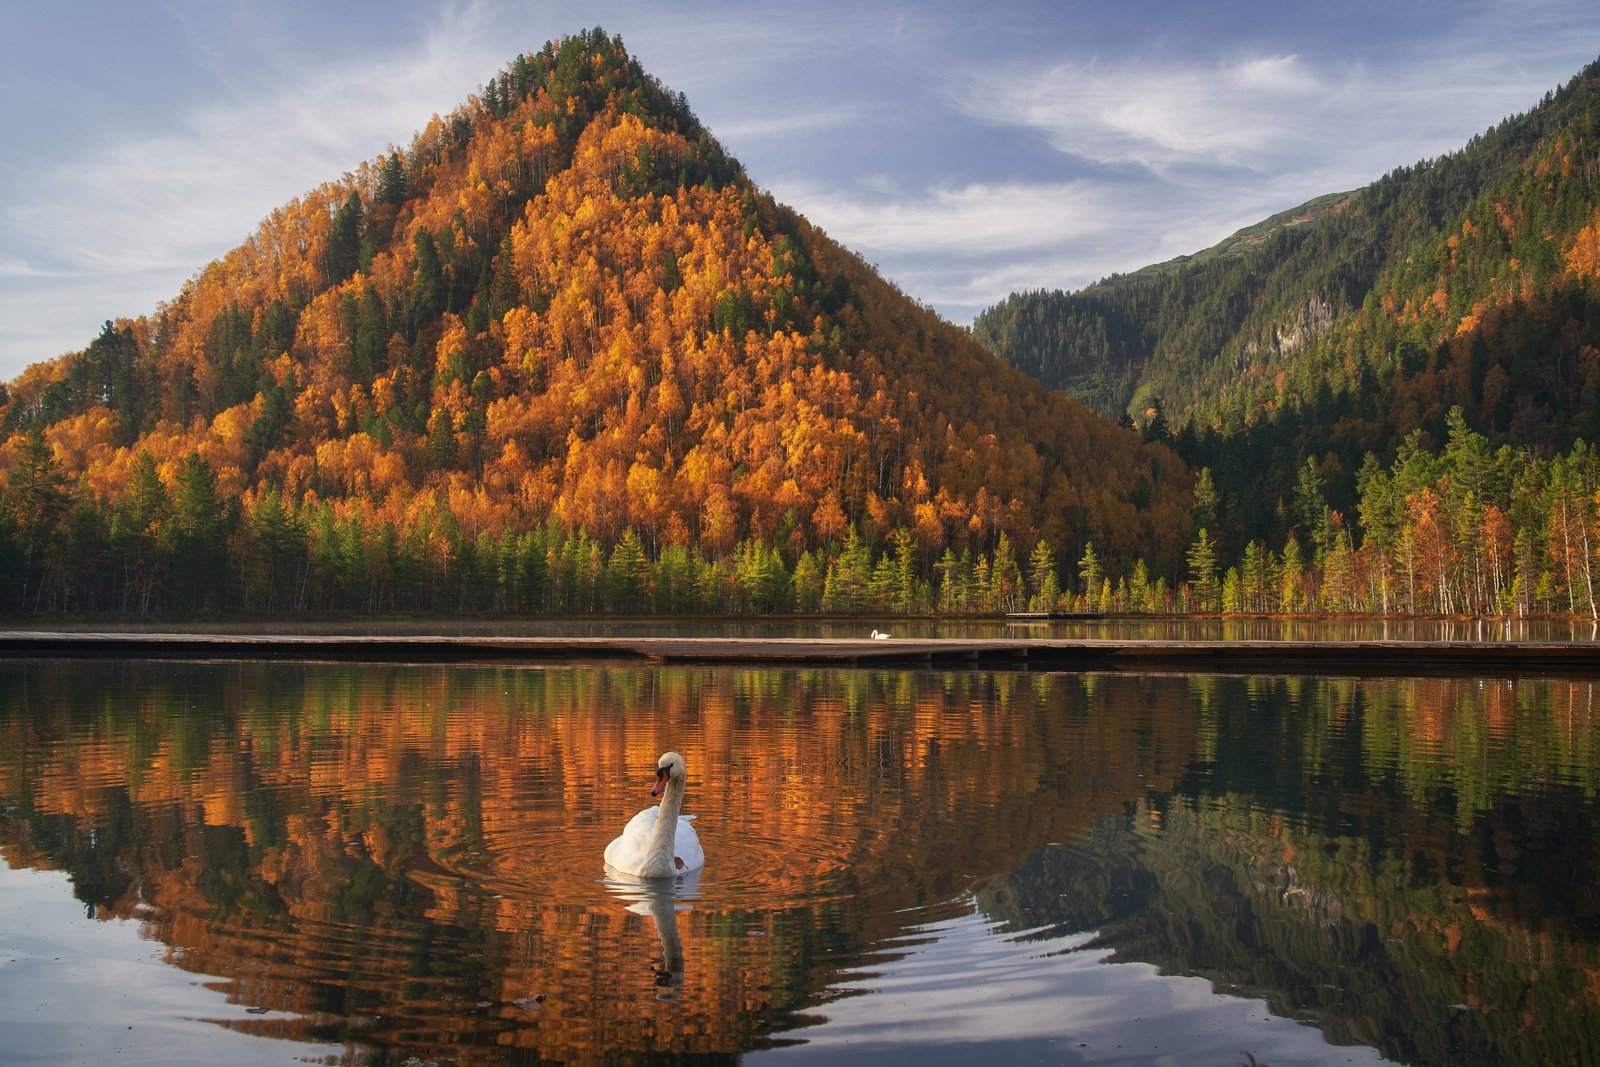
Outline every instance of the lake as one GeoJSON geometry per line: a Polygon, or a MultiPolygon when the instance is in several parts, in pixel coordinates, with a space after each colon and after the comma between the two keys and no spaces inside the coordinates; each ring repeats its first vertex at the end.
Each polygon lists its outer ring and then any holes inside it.
{"type": "Polygon", "coordinates": [[[817,670],[0,661],[0,1059],[7,1064],[194,1063],[506,1064],[673,1061],[1138,1064],[1576,1064],[1600,1062],[1600,694],[1590,681],[817,670]],[[688,762],[687,803],[709,859],[700,874],[655,885],[608,877],[600,853],[649,797],[658,755],[671,748],[688,762]]]}

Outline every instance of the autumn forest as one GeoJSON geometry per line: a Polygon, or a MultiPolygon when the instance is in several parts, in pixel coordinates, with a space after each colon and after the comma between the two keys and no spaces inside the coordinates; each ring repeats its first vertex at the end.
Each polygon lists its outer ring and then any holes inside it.
{"type": "Polygon", "coordinates": [[[1014,302],[968,331],[949,323],[754,185],[678,96],[646,74],[618,40],[595,29],[520,57],[409,142],[279,209],[145,318],[110,322],[83,350],[33,365],[4,387],[0,478],[0,610],[13,614],[502,612],[531,613],[1003,612],[1015,610],[1599,614],[1600,457],[1591,446],[1600,379],[1600,116],[1594,67],[1512,127],[1447,159],[1389,177],[1383,195],[1320,213],[1348,230],[1293,226],[1146,286],[1080,300],[1065,320],[1014,302]],[[1225,338],[1192,328],[1227,285],[1258,296],[1224,307],[1278,307],[1279,320],[1241,318],[1225,338]],[[1304,271],[1306,239],[1356,248],[1362,273],[1304,271]],[[1186,358],[1197,381],[1248,385],[1162,407],[1158,387],[1182,377],[1186,358]],[[1099,371],[1065,373],[1038,345],[1092,347],[1099,371]],[[1405,233],[1378,208],[1440,183],[1405,233]]]}

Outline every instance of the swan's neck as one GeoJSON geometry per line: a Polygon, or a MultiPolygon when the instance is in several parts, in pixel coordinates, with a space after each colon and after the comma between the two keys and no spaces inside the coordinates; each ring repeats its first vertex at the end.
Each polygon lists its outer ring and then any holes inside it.
{"type": "Polygon", "coordinates": [[[676,873],[675,852],[676,831],[684,797],[684,784],[682,780],[669,778],[664,790],[657,819],[647,845],[645,872],[648,876],[671,875],[676,873]]]}

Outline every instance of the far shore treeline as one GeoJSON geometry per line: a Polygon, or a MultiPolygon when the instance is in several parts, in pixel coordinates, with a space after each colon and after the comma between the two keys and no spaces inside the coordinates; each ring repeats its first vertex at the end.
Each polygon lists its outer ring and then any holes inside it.
{"type": "Polygon", "coordinates": [[[1360,473],[1358,515],[1348,517],[1326,505],[1314,464],[1307,464],[1292,503],[1292,527],[1280,549],[1252,540],[1237,558],[1223,558],[1207,525],[1217,522],[1207,471],[1201,470],[1193,520],[1197,530],[1179,575],[1168,576],[1138,558],[1127,568],[1107,563],[1091,540],[1068,567],[1048,540],[1017,544],[1002,530],[989,551],[946,545],[934,556],[906,526],[869,538],[851,524],[835,540],[797,548],[794,537],[745,537],[720,554],[672,542],[648,544],[632,527],[608,541],[549,519],[530,528],[470,531],[440,494],[415,525],[373,524],[326,501],[289,502],[275,488],[242,497],[225,495],[207,463],[193,452],[179,462],[170,490],[147,453],[138,454],[127,492],[107,499],[70,482],[39,429],[22,438],[6,488],[7,520],[0,528],[0,608],[9,613],[387,613],[394,612],[752,614],[797,612],[981,614],[1023,610],[1158,613],[1600,614],[1596,597],[1600,543],[1600,450],[1582,445],[1545,461],[1505,445],[1493,450],[1456,412],[1446,447],[1433,454],[1413,434],[1388,468],[1371,457],[1360,473]]]}
{"type": "MultiPolygon", "coordinates": [[[[1478,221],[1412,218],[1405,240],[1342,241],[1367,268],[1345,278],[1331,316],[1362,312],[1374,341],[1324,389],[1338,331],[1318,317],[1317,364],[1242,377],[1252,390],[1234,421],[1197,422],[1217,405],[1169,403],[1190,420],[1174,430],[1149,388],[1118,400],[1141,417],[1122,426],[1005,362],[756,187],[677,96],[642,71],[619,40],[593,29],[519,57],[458,109],[391,151],[285,206],[148,316],[111,323],[83,350],[32,366],[0,390],[0,612],[6,615],[392,613],[1172,612],[1596,614],[1594,570],[1600,557],[1600,455],[1581,439],[1600,403],[1600,111],[1593,67],[1528,120],[1496,128],[1492,168],[1479,144],[1441,170],[1478,221]],[[1405,252],[1405,283],[1438,297],[1384,301],[1384,256],[1405,252]]],[[[1251,319],[1218,358],[1284,362],[1300,351],[1277,326],[1251,319]]],[[[1280,263],[1219,256],[1233,282],[1301,295],[1280,263]]],[[[1359,197],[1318,217],[1355,227],[1367,211],[1359,197]]],[[[1282,255],[1307,228],[1297,221],[1260,254],[1282,255]]]]}

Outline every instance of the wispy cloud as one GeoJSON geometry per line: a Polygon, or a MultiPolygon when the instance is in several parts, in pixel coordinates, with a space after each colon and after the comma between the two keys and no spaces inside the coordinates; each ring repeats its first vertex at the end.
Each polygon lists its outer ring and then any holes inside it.
{"type": "Polygon", "coordinates": [[[800,107],[782,110],[770,109],[742,113],[717,123],[713,131],[721,142],[735,145],[765,138],[787,138],[799,135],[816,136],[876,119],[874,110],[864,102],[818,107],[800,107]]]}
{"type": "Polygon", "coordinates": [[[1151,180],[1127,183],[1083,181],[949,185],[908,191],[876,182],[869,187],[846,190],[797,184],[780,186],[776,195],[871,261],[908,292],[937,307],[955,321],[963,321],[1014,291],[1042,288],[1079,288],[1112,273],[1123,272],[1202,249],[1260,218],[1261,189],[1191,189],[1151,180]]]}
{"type": "Polygon", "coordinates": [[[1102,164],[1135,164],[1155,170],[1182,163],[1246,167],[1291,132],[1296,119],[1327,94],[1327,88],[1294,56],[1272,56],[1204,66],[1177,67],[1167,64],[1090,62],[1058,64],[1039,70],[974,71],[954,95],[954,103],[973,118],[1033,128],[1060,152],[1102,164]]]}
{"type": "Polygon", "coordinates": [[[1087,182],[942,185],[920,190],[905,190],[880,181],[869,188],[850,191],[801,183],[778,183],[773,190],[778,199],[801,207],[809,219],[830,233],[878,253],[916,253],[941,256],[1003,254],[1044,247],[1110,230],[1115,224],[1108,213],[1112,200],[1108,190],[1087,182]]]}
{"type": "Polygon", "coordinates": [[[1143,57],[971,70],[950,81],[947,94],[953,106],[977,121],[1029,129],[1063,155],[1102,166],[1134,166],[1162,175],[1227,171],[1275,175],[1294,170],[1344,173],[1350,181],[1368,181],[1392,167],[1451,150],[1486,125],[1485,118],[1531,107],[1548,86],[1513,64],[1487,62],[1474,66],[1474,77],[1463,77],[1458,56],[1423,63],[1313,62],[1294,54],[1258,54],[1201,61],[1143,57]]]}
{"type": "MultiPolygon", "coordinates": [[[[160,299],[175,294],[182,280],[248,235],[273,209],[383,151],[388,144],[462,100],[504,60],[467,7],[440,21],[414,49],[309,67],[290,54],[278,58],[272,80],[235,84],[232,92],[184,110],[160,133],[132,129],[33,177],[13,196],[0,219],[8,246],[9,272],[107,276],[107,290],[135,303],[93,307],[90,316],[146,313],[160,299]],[[118,275],[130,275],[131,285],[110,280],[118,275]]],[[[37,309],[28,334],[36,339],[53,333],[39,318],[70,306],[37,309]]],[[[79,332],[67,346],[74,347],[90,339],[79,332]]],[[[56,351],[32,351],[28,358],[48,358],[56,351]]]]}

